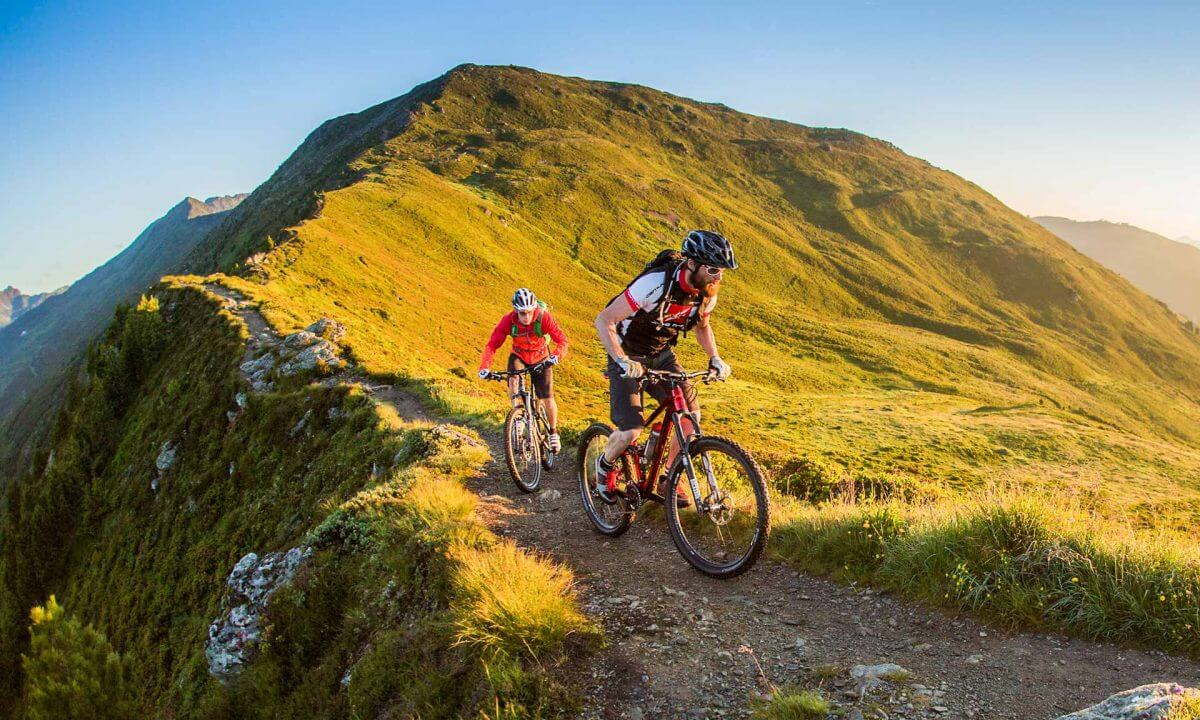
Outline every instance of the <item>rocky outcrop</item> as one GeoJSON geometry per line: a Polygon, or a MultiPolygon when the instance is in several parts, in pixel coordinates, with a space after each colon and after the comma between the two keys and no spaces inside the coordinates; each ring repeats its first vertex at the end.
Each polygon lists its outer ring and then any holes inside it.
{"type": "MultiPolygon", "coordinates": [[[[351,364],[342,355],[342,351],[338,343],[345,338],[346,332],[344,325],[330,318],[321,318],[304,329],[288,335],[281,340],[267,343],[268,349],[260,356],[242,363],[240,370],[255,392],[265,392],[273,389],[275,380],[281,377],[290,377],[308,374],[325,376],[347,368],[351,364]]],[[[239,312],[247,309],[236,304],[233,309],[239,312]]]]}
{"type": "Polygon", "coordinates": [[[310,558],[313,552],[311,547],[301,546],[282,552],[274,552],[261,556],[251,552],[240,559],[227,579],[228,593],[222,605],[227,609],[210,626],[205,649],[209,672],[224,683],[240,673],[247,663],[253,660],[263,636],[263,615],[271,595],[291,581],[302,564],[310,558]]]}
{"type": "Polygon", "coordinates": [[[1200,698],[1200,691],[1183,687],[1174,683],[1159,683],[1142,686],[1116,694],[1093,706],[1068,715],[1061,716],[1055,720],[1166,720],[1173,709],[1192,698],[1200,698]]]}

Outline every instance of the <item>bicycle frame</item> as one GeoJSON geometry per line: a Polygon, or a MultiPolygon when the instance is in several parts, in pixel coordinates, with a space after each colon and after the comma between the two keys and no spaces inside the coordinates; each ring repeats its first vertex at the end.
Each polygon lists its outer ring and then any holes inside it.
{"type": "MultiPolygon", "coordinates": [[[[663,380],[670,384],[670,398],[660,404],[645,421],[645,426],[651,426],[658,415],[663,414],[663,428],[648,467],[644,471],[641,460],[644,444],[633,442],[625,452],[630,455],[637,478],[635,484],[641,493],[662,500],[653,485],[659,476],[663,461],[673,441],[677,436],[680,445],[678,457],[682,459],[697,510],[703,512],[707,509],[703,506],[689,450],[690,438],[702,434],[697,416],[689,408],[682,388],[677,380],[663,380]],[[683,421],[686,417],[691,422],[694,433],[691,437],[684,432],[683,421]]],[[[708,460],[705,456],[706,478],[712,492],[717,492],[711,470],[707,465],[708,460]]]]}
{"type": "Polygon", "coordinates": [[[521,402],[531,420],[527,425],[528,439],[531,444],[537,444],[541,434],[548,434],[549,427],[544,417],[544,412],[541,405],[535,401],[525,382],[525,376],[544,365],[545,361],[532,366],[528,366],[516,371],[506,371],[495,373],[496,379],[506,380],[515,376],[518,384],[516,395],[521,398],[521,402]]]}

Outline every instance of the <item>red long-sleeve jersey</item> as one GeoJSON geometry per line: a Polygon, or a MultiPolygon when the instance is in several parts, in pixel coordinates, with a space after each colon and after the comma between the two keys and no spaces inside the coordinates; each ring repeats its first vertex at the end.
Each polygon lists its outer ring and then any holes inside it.
{"type": "Polygon", "coordinates": [[[483,351],[479,369],[489,369],[496,352],[504,343],[506,338],[512,337],[513,342],[512,351],[527,365],[532,365],[542,361],[550,354],[550,339],[554,344],[554,351],[560,360],[565,358],[568,348],[567,338],[548,310],[543,310],[539,308],[528,325],[519,324],[515,310],[503,316],[494,329],[483,351]],[[543,336],[537,336],[536,327],[540,318],[543,336]],[[516,327],[515,336],[512,330],[516,327]]]}

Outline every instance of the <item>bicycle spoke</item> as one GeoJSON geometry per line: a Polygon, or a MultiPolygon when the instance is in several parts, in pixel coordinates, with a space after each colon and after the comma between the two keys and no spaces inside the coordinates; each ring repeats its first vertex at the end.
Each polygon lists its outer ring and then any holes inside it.
{"type": "MultiPolygon", "coordinates": [[[[692,454],[692,465],[704,478],[697,477],[697,484],[708,491],[697,508],[678,510],[678,534],[696,558],[714,568],[734,566],[755,551],[759,533],[759,502],[751,469],[737,457],[715,450],[706,450],[692,454]]],[[[686,482],[686,477],[680,477],[679,482],[686,482]]]]}

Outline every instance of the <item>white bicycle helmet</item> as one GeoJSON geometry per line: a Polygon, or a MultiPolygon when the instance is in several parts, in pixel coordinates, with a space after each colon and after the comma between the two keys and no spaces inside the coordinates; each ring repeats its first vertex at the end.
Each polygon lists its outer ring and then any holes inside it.
{"type": "Polygon", "coordinates": [[[512,299],[512,306],[519,312],[532,310],[537,307],[537,300],[535,295],[528,289],[523,287],[516,290],[512,299]]]}

